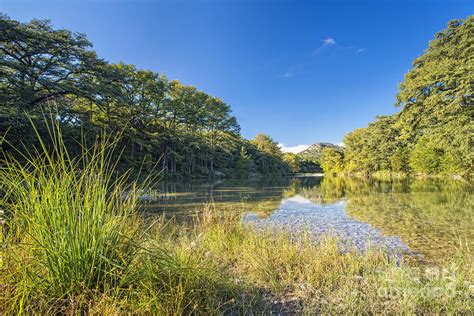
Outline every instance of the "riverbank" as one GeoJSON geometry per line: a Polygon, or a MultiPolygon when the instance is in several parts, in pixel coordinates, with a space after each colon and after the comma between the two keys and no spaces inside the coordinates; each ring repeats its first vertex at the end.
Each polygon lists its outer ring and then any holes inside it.
{"type": "MultiPolygon", "coordinates": [[[[3,298],[1,306],[2,314],[33,313],[63,313],[118,314],[123,313],[146,314],[161,314],[245,312],[331,312],[335,313],[354,312],[472,312],[473,267],[471,254],[462,251],[443,267],[422,267],[408,260],[393,260],[380,250],[373,249],[363,253],[355,250],[341,251],[336,238],[326,236],[317,244],[311,242],[306,233],[297,236],[254,229],[243,225],[235,214],[222,214],[208,206],[191,226],[186,227],[159,218],[151,224],[136,217],[129,218],[130,226],[123,234],[128,234],[140,227],[141,233],[127,245],[137,248],[125,253],[122,244],[109,245],[109,252],[118,251],[127,266],[109,266],[103,272],[97,262],[78,259],[67,262],[58,255],[58,261],[47,264],[43,262],[52,248],[37,248],[32,245],[8,245],[2,269],[3,298]],[[70,265],[67,269],[76,270],[75,265],[84,265],[90,274],[87,279],[93,281],[88,283],[78,277],[77,282],[70,282],[74,275],[55,275],[64,263],[70,265]]],[[[80,241],[86,252],[100,251],[92,242],[80,241]]],[[[62,236],[54,234],[53,239],[59,243],[62,236]]]]}
{"type": "MultiPolygon", "coordinates": [[[[403,172],[378,171],[373,173],[359,172],[343,172],[331,174],[328,176],[337,177],[347,177],[369,179],[373,179],[381,181],[401,180],[408,179],[449,179],[470,182],[472,181],[472,175],[468,174],[464,175],[464,176],[456,174],[411,174],[403,172]]],[[[321,174],[322,177],[326,174],[321,174]]]]}
{"type": "Polygon", "coordinates": [[[161,216],[143,216],[136,195],[141,189],[127,181],[126,174],[116,180],[113,165],[108,163],[108,147],[98,147],[85,153],[81,159],[69,160],[60,141],[55,153],[30,158],[28,164],[6,160],[0,172],[0,187],[5,193],[0,201],[0,208],[6,211],[1,243],[2,247],[0,314],[191,314],[234,314],[279,312],[302,313],[467,313],[473,312],[473,261],[468,248],[461,245],[455,256],[435,267],[422,266],[409,257],[403,258],[390,256],[381,249],[370,248],[365,251],[342,245],[336,237],[326,234],[315,242],[307,231],[296,233],[255,228],[242,222],[240,211],[225,212],[210,205],[202,208],[191,223],[179,223],[161,216]]]}

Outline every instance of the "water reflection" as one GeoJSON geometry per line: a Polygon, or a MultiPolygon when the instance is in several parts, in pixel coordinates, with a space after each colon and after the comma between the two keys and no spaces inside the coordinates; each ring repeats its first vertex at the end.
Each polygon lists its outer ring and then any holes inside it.
{"type": "MultiPolygon", "coordinates": [[[[422,254],[428,261],[434,261],[451,256],[460,240],[474,248],[474,197],[471,184],[457,180],[442,180],[438,179],[381,181],[346,178],[333,178],[307,177],[255,182],[234,181],[173,183],[169,182],[162,183],[158,189],[161,194],[158,202],[147,206],[147,210],[161,210],[184,216],[202,208],[203,204],[212,201],[221,209],[233,208],[248,213],[252,213],[261,218],[270,218],[282,210],[281,205],[283,200],[298,196],[317,206],[343,205],[341,209],[351,220],[368,224],[385,236],[396,236],[413,251],[422,254]]],[[[311,217],[315,211],[301,206],[301,216],[311,217]]],[[[318,216],[329,216],[326,212],[318,216]]]]}
{"type": "Polygon", "coordinates": [[[453,255],[460,243],[467,243],[472,250],[474,245],[474,201],[471,187],[456,182],[424,181],[417,180],[409,184],[408,190],[393,189],[387,192],[374,192],[364,195],[358,194],[350,195],[346,209],[348,214],[359,220],[365,221],[380,229],[382,233],[397,235],[409,245],[411,249],[424,255],[427,260],[433,261],[437,259],[453,255]]]}
{"type": "Polygon", "coordinates": [[[370,246],[374,246],[381,247],[392,254],[397,253],[410,253],[409,249],[397,236],[385,236],[369,224],[355,220],[346,214],[346,204],[343,200],[333,203],[317,204],[306,198],[298,194],[290,198],[286,198],[282,200],[277,210],[273,212],[268,216],[264,218],[258,218],[251,213],[245,214],[243,218],[244,222],[252,223],[253,227],[262,228],[284,229],[288,231],[309,231],[312,237],[318,237],[327,233],[336,236],[341,240],[343,245],[347,245],[362,250],[366,249],[370,246]]]}

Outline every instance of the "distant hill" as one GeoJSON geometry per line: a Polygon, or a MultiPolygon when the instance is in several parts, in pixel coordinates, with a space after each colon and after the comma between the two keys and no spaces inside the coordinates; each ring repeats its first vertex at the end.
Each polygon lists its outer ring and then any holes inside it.
{"type": "Polygon", "coordinates": [[[298,157],[320,163],[319,162],[323,148],[334,148],[342,151],[343,149],[342,147],[331,143],[315,143],[305,150],[299,153],[298,152],[298,157]]]}

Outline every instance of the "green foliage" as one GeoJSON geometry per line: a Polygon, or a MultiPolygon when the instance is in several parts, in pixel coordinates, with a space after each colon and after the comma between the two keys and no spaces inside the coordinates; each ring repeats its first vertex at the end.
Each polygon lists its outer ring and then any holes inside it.
{"type": "Polygon", "coordinates": [[[316,143],[314,144],[313,144],[303,151],[297,154],[300,158],[306,160],[314,162],[316,164],[320,164],[320,160],[322,153],[323,149],[328,148],[332,148],[340,150],[342,150],[343,149],[339,146],[329,143],[316,143]]]}
{"type": "Polygon", "coordinates": [[[289,166],[285,162],[283,158],[283,154],[277,142],[273,140],[270,136],[260,133],[250,142],[254,149],[256,155],[255,160],[258,170],[265,174],[284,174],[290,172],[289,166]]]}
{"type": "Polygon", "coordinates": [[[409,171],[408,153],[405,147],[400,147],[395,150],[390,158],[390,169],[392,172],[399,173],[405,173],[409,171]]]}
{"type": "MultiPolygon", "coordinates": [[[[240,136],[240,127],[228,104],[218,98],[176,81],[170,81],[163,75],[122,63],[109,64],[97,57],[85,35],[53,29],[48,21],[33,20],[29,23],[22,23],[0,16],[0,136],[8,139],[8,144],[2,147],[4,152],[11,152],[13,147],[40,147],[29,119],[33,121],[40,135],[47,135],[48,131],[44,123],[44,114],[52,113],[54,118],[61,126],[66,146],[71,155],[80,154],[80,138],[84,137],[90,143],[103,133],[120,136],[118,146],[124,149],[120,157],[119,167],[123,170],[130,168],[149,172],[160,162],[159,168],[165,175],[176,176],[211,177],[218,174],[245,177],[251,175],[282,174],[285,170],[285,164],[275,148],[266,148],[247,141],[240,136]],[[233,168],[240,160],[242,146],[252,161],[247,168],[234,172],[233,168]],[[243,174],[244,169],[248,170],[248,174],[243,174]]],[[[54,144],[44,144],[50,148],[54,144]]]]}
{"type": "Polygon", "coordinates": [[[70,95],[74,95],[87,97],[91,95],[93,91],[94,74],[105,64],[90,50],[91,44],[83,34],[75,34],[65,30],[54,30],[48,21],[34,20],[26,24],[11,20],[4,16],[0,16],[0,39],[1,43],[0,58],[1,62],[0,73],[1,80],[0,89],[0,99],[2,106],[8,105],[18,107],[23,110],[29,110],[49,100],[70,95]]]}
{"type": "Polygon", "coordinates": [[[234,171],[238,177],[242,178],[246,176],[254,169],[254,165],[250,155],[247,152],[247,151],[244,146],[242,146],[240,151],[240,155],[235,167],[235,171],[234,171]]]}
{"type": "MultiPolygon", "coordinates": [[[[46,286],[49,294],[54,297],[71,296],[96,290],[100,291],[119,285],[128,268],[137,249],[134,239],[138,237],[138,232],[132,223],[137,206],[133,185],[126,185],[127,173],[117,178],[114,169],[114,164],[110,161],[113,144],[99,143],[91,149],[84,148],[82,155],[73,159],[68,154],[60,130],[53,126],[51,130],[53,137],[54,151],[50,152],[39,138],[43,150],[36,152],[22,153],[27,162],[17,160],[11,155],[5,160],[1,161],[0,178],[0,191],[5,192],[0,201],[0,208],[6,211],[7,219],[4,229],[5,245],[14,252],[2,257],[7,267],[18,260],[16,251],[25,251],[30,256],[34,256],[35,261],[20,267],[13,277],[23,278],[27,276],[32,285],[27,291],[46,286]]],[[[22,300],[28,298],[19,296],[14,299],[21,313],[22,300]]],[[[25,292],[20,295],[35,295],[25,292]]]]}
{"type": "Polygon", "coordinates": [[[283,155],[283,159],[288,166],[290,170],[291,173],[316,173],[321,171],[319,164],[311,160],[306,159],[301,157],[300,155],[292,153],[284,153],[283,155]]]}
{"type": "Polygon", "coordinates": [[[262,151],[262,152],[272,156],[282,156],[282,153],[278,144],[278,143],[273,140],[269,135],[264,135],[266,134],[258,133],[255,138],[252,142],[254,144],[258,150],[262,151]]]}
{"type": "Polygon", "coordinates": [[[320,160],[321,166],[325,174],[337,174],[342,172],[344,167],[343,154],[340,150],[333,148],[327,147],[322,150],[321,156],[320,160]]]}
{"type": "Polygon", "coordinates": [[[395,115],[380,117],[366,128],[358,129],[346,135],[344,142],[346,146],[345,157],[345,169],[350,172],[371,173],[383,171],[399,173],[411,172],[429,174],[453,174],[469,176],[473,169],[473,161],[471,143],[474,130],[473,111],[474,90],[473,92],[474,72],[468,68],[474,57],[474,15],[464,20],[455,20],[448,23],[448,28],[436,35],[423,55],[414,60],[412,69],[406,74],[397,94],[397,106],[401,107],[401,111],[395,115]]]}
{"type": "Polygon", "coordinates": [[[410,165],[413,170],[418,173],[431,174],[435,174],[440,172],[442,166],[441,162],[443,157],[444,152],[442,148],[438,148],[431,140],[429,137],[425,136],[419,139],[411,153],[410,158],[410,165]]]}
{"type": "Polygon", "coordinates": [[[295,154],[291,153],[284,153],[283,156],[283,158],[286,163],[289,167],[292,173],[294,173],[299,172],[301,163],[301,159],[295,154]]]}

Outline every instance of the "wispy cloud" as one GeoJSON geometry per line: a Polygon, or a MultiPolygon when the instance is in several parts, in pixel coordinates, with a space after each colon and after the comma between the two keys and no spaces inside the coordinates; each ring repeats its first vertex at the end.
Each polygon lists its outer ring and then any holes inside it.
{"type": "Polygon", "coordinates": [[[336,41],[333,38],[329,37],[323,40],[322,39],[322,44],[316,49],[313,52],[313,54],[317,54],[326,48],[332,46],[336,45],[336,41]]]}
{"type": "Polygon", "coordinates": [[[364,48],[359,48],[352,46],[342,45],[335,40],[334,38],[330,37],[327,38],[321,41],[322,43],[320,46],[313,51],[313,55],[317,54],[328,48],[332,46],[336,46],[338,49],[347,50],[351,51],[357,54],[359,54],[364,52],[367,50],[364,48]]]}
{"type": "Polygon", "coordinates": [[[345,50],[358,54],[365,52],[367,50],[364,48],[360,48],[353,46],[338,46],[339,49],[345,50]]]}
{"type": "Polygon", "coordinates": [[[281,73],[283,74],[278,75],[279,78],[283,78],[286,79],[301,75],[304,71],[304,64],[300,64],[293,64],[288,66],[286,72],[281,73]]]}
{"type": "MultiPolygon", "coordinates": [[[[329,50],[330,47],[334,47],[330,49],[334,49],[338,51],[346,51],[351,53],[360,54],[367,50],[364,48],[359,48],[356,46],[350,46],[339,43],[335,39],[331,37],[327,37],[321,41],[321,45],[315,49],[312,53],[314,55],[321,53],[325,50],[329,50]]],[[[279,78],[287,79],[295,77],[305,73],[308,68],[313,64],[311,59],[304,62],[298,64],[294,64],[289,66],[287,71],[282,73],[277,76],[279,78]]]]}
{"type": "Polygon", "coordinates": [[[292,71],[288,71],[278,76],[281,78],[290,78],[296,76],[296,73],[292,71]]]}
{"type": "Polygon", "coordinates": [[[323,45],[321,46],[331,46],[336,44],[336,41],[332,38],[328,37],[330,38],[326,38],[328,39],[323,40],[323,45]]]}
{"type": "Polygon", "coordinates": [[[294,154],[301,152],[305,150],[310,146],[308,145],[302,144],[294,146],[287,146],[285,145],[287,144],[279,143],[279,145],[282,151],[285,152],[296,153],[294,154]]]}

